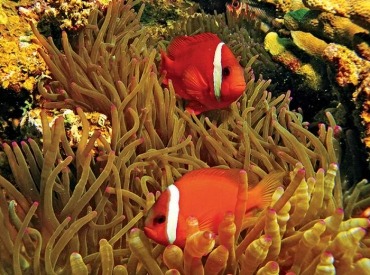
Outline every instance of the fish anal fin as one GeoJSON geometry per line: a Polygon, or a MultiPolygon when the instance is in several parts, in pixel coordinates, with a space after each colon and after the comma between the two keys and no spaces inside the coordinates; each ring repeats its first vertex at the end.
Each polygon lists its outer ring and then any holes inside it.
{"type": "Polygon", "coordinates": [[[283,172],[272,172],[266,175],[255,187],[248,191],[247,213],[254,209],[263,209],[269,206],[271,202],[271,198],[277,187],[282,186],[283,184],[284,177],[287,176],[287,172],[283,172]]]}
{"type": "Polygon", "coordinates": [[[193,101],[189,101],[186,107],[186,110],[190,113],[195,113],[193,114],[197,115],[207,110],[208,110],[205,106],[198,102],[191,100],[193,101]]]}
{"type": "Polygon", "coordinates": [[[184,71],[183,76],[183,81],[185,88],[186,91],[189,96],[195,99],[199,99],[204,97],[208,89],[208,84],[199,71],[195,66],[190,66],[184,71]]]}

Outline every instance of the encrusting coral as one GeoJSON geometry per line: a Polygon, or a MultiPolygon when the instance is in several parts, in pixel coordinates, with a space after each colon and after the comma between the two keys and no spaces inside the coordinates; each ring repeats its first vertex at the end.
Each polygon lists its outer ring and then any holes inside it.
{"type": "MultiPolygon", "coordinates": [[[[300,114],[289,110],[290,93],[273,98],[267,90],[270,81],[255,78],[250,66],[253,60],[245,65],[245,75],[248,83],[245,95],[228,109],[215,114],[196,116],[184,111],[171,86],[167,90],[161,87],[161,77],[157,72],[156,58],[158,54],[139,22],[142,7],[137,14],[131,8],[140,1],[112,1],[102,19],[96,10],[90,15],[89,24],[79,37],[76,52],[72,49],[65,34],[63,34],[63,52],[58,51],[51,40],[46,40],[33,29],[46,52],[40,51],[55,79],[45,86],[39,84],[40,93],[48,100],[43,107],[69,107],[76,110],[82,121],[82,135],[76,151],[72,149],[66,138],[63,116],[58,117],[50,128],[45,111],[41,113],[43,128],[43,142],[41,147],[32,139],[19,143],[3,144],[14,178],[14,184],[0,175],[1,196],[0,203],[0,274],[204,274],[235,273],[246,274],[277,274],[288,271],[297,274],[321,274],[325,271],[341,274],[369,272],[370,250],[367,218],[352,218],[344,220],[341,184],[337,162],[338,141],[333,137],[337,127],[331,115],[327,114],[330,125],[320,125],[318,137],[307,130],[300,114]],[[188,218],[189,235],[184,251],[173,245],[165,247],[151,243],[141,229],[144,214],[153,204],[159,192],[190,170],[209,166],[243,168],[248,174],[239,190],[241,195],[267,173],[276,170],[286,171],[288,176],[284,185],[276,190],[272,198],[271,207],[245,220],[238,210],[243,209],[244,199],[238,200],[235,213],[227,213],[219,229],[217,242],[213,233],[199,231],[197,219],[188,218]],[[87,120],[83,111],[96,110],[108,116],[112,126],[111,143],[107,141],[98,131],[89,137],[87,120]],[[98,154],[93,154],[92,149],[98,144],[98,154]]],[[[354,198],[348,209],[358,201],[354,198]]],[[[369,190],[366,184],[362,188],[369,190]]]]}

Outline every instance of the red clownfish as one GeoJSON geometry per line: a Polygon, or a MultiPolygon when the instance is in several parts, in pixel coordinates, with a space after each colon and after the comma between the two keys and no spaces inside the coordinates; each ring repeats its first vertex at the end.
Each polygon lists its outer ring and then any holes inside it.
{"type": "MultiPolygon", "coordinates": [[[[189,217],[194,217],[198,220],[200,230],[212,231],[215,235],[218,231],[218,227],[227,212],[234,212],[237,201],[238,188],[241,180],[240,172],[244,170],[236,169],[206,168],[202,168],[187,173],[176,182],[168,187],[160,196],[148,213],[145,222],[144,232],[148,237],[156,242],[165,245],[174,244],[184,248],[187,235],[187,226],[186,219],[189,217]]],[[[248,190],[247,208],[246,213],[247,214],[256,209],[263,209],[269,205],[273,193],[278,186],[282,185],[283,177],[287,174],[284,172],[275,172],[267,175],[254,187],[248,190]]]]}
{"type": "Polygon", "coordinates": [[[161,64],[160,68],[161,72],[166,72],[163,84],[168,86],[169,79],[171,80],[176,93],[182,98],[188,101],[186,109],[190,112],[198,114],[208,110],[223,108],[228,106],[242,95],[246,88],[246,84],[243,69],[231,51],[215,34],[209,33],[204,33],[196,35],[176,37],[170,44],[167,49],[167,54],[161,51],[161,64]]]}

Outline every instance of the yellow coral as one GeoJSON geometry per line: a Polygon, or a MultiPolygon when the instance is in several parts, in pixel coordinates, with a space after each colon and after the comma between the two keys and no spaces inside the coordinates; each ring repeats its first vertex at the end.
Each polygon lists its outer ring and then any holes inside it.
{"type": "Polygon", "coordinates": [[[0,1],[0,25],[6,25],[8,22],[8,17],[4,10],[2,5],[2,1],[0,1]]]}
{"type": "Polygon", "coordinates": [[[316,37],[310,33],[299,31],[291,31],[291,35],[293,39],[294,44],[307,53],[317,58],[320,58],[323,54],[324,51],[328,44],[324,41],[316,37]]]}

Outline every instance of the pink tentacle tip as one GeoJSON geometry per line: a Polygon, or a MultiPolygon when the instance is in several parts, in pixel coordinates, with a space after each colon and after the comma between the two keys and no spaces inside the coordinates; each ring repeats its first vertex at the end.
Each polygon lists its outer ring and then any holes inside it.
{"type": "Polygon", "coordinates": [[[140,231],[140,229],[135,227],[134,229],[133,227],[130,231],[130,233],[135,233],[140,231]]]}
{"type": "Polygon", "coordinates": [[[333,258],[333,254],[331,252],[327,251],[323,252],[323,255],[328,258],[331,257],[329,258],[333,258]]]}
{"type": "Polygon", "coordinates": [[[268,210],[269,214],[276,214],[276,210],[272,208],[271,208],[268,210]]]}
{"type": "Polygon", "coordinates": [[[24,141],[22,141],[20,142],[22,146],[23,146],[28,144],[24,141]]]}
{"type": "Polygon", "coordinates": [[[40,203],[36,201],[32,203],[34,204],[33,205],[37,207],[38,207],[40,203]]]}
{"type": "Polygon", "coordinates": [[[334,130],[334,136],[335,138],[339,138],[343,131],[342,127],[338,125],[336,125],[333,130],[334,130]]]}
{"type": "Polygon", "coordinates": [[[325,169],[321,168],[320,168],[316,171],[319,173],[325,173],[325,169]]]}
{"type": "Polygon", "coordinates": [[[111,106],[111,111],[113,111],[117,109],[117,108],[113,103],[111,106]]]}
{"type": "Polygon", "coordinates": [[[14,141],[11,143],[13,147],[18,147],[18,146],[17,142],[14,141]]]}
{"type": "Polygon", "coordinates": [[[243,175],[243,174],[247,174],[247,171],[243,169],[242,169],[238,172],[243,175]]]}
{"type": "Polygon", "coordinates": [[[323,225],[326,225],[326,223],[324,219],[320,219],[318,222],[323,225]]]}
{"type": "Polygon", "coordinates": [[[339,208],[335,211],[339,214],[344,214],[344,209],[343,208],[339,208]]]}
{"type": "Polygon", "coordinates": [[[68,222],[72,220],[72,217],[71,216],[67,216],[66,219],[68,222]]]}
{"type": "Polygon", "coordinates": [[[278,263],[274,261],[271,261],[267,263],[273,271],[278,271],[279,269],[279,265],[278,263]]]}
{"type": "Polygon", "coordinates": [[[28,138],[27,140],[29,143],[33,141],[33,139],[32,138],[28,138]]]}
{"type": "Polygon", "coordinates": [[[305,175],[305,168],[302,168],[298,170],[297,174],[299,174],[303,176],[305,175]]]}
{"type": "Polygon", "coordinates": [[[267,242],[272,242],[272,237],[269,235],[265,235],[263,239],[267,242]]]}

